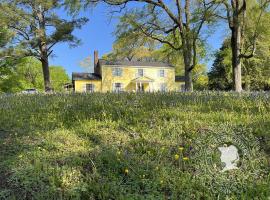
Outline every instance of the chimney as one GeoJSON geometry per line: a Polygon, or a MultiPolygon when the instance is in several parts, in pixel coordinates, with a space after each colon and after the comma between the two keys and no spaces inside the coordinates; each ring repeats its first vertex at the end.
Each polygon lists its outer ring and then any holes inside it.
{"type": "Polygon", "coordinates": [[[99,60],[98,56],[98,52],[96,49],[94,52],[94,68],[96,68],[98,63],[98,58],[99,60]]]}

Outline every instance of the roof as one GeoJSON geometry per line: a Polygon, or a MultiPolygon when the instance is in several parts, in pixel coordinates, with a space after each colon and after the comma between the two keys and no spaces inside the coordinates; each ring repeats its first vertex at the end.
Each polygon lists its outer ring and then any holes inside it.
{"type": "Polygon", "coordinates": [[[175,81],[178,82],[185,82],[185,76],[175,76],[175,81]]]}
{"type": "Polygon", "coordinates": [[[140,61],[124,61],[126,60],[120,61],[110,61],[102,59],[99,59],[99,63],[100,65],[104,65],[115,66],[113,65],[120,66],[134,66],[139,67],[137,66],[148,67],[174,67],[168,63],[162,62],[156,62],[140,61]]]}
{"type": "Polygon", "coordinates": [[[72,80],[101,80],[101,76],[95,73],[72,73],[72,80]]]}

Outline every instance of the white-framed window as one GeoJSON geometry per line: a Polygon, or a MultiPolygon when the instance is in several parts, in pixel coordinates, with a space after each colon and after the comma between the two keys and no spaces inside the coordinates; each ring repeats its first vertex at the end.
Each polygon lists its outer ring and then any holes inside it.
{"type": "Polygon", "coordinates": [[[165,70],[164,69],[160,69],[158,72],[158,76],[161,77],[165,77],[165,70]]]}
{"type": "Polygon", "coordinates": [[[86,84],[85,87],[85,91],[88,92],[94,92],[95,88],[95,85],[91,83],[92,84],[86,84]]]}
{"type": "Polygon", "coordinates": [[[143,77],[144,75],[144,69],[138,69],[138,77],[143,77]]]}
{"type": "Polygon", "coordinates": [[[112,71],[113,76],[122,76],[123,71],[122,68],[113,68],[112,71]]]}
{"type": "Polygon", "coordinates": [[[113,91],[119,93],[117,92],[122,92],[123,90],[123,84],[121,83],[113,83],[113,91]]]}
{"type": "Polygon", "coordinates": [[[180,92],[184,92],[185,90],[185,84],[180,84],[180,90],[179,88],[180,92]]]}
{"type": "Polygon", "coordinates": [[[161,83],[160,86],[160,91],[162,92],[166,92],[167,90],[167,84],[165,83],[161,83]]]}

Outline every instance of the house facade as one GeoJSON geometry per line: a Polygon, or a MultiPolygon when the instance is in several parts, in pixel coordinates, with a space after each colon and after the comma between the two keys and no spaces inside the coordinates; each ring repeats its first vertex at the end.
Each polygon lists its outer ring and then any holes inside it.
{"type": "Polygon", "coordinates": [[[94,61],[94,73],[72,73],[72,80],[75,92],[143,92],[155,92],[160,91],[164,92],[169,91],[179,91],[183,90],[184,78],[180,76],[175,76],[175,68],[169,64],[158,62],[148,62],[126,61],[109,61],[101,59],[98,59],[98,54],[95,50],[94,61]]]}

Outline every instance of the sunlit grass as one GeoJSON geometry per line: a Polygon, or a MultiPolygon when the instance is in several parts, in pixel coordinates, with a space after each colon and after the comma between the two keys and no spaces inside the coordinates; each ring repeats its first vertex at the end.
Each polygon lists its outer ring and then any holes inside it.
{"type": "Polygon", "coordinates": [[[270,98],[268,93],[247,94],[223,93],[208,93],[186,93],[176,94],[172,93],[142,94],[73,94],[0,96],[0,177],[0,199],[138,199],[224,199],[228,196],[232,199],[268,198],[270,194],[269,187],[270,182],[269,178],[270,98]],[[240,155],[239,170],[224,173],[220,172],[223,165],[220,161],[218,147],[225,143],[232,143],[238,147],[240,155]]]}

